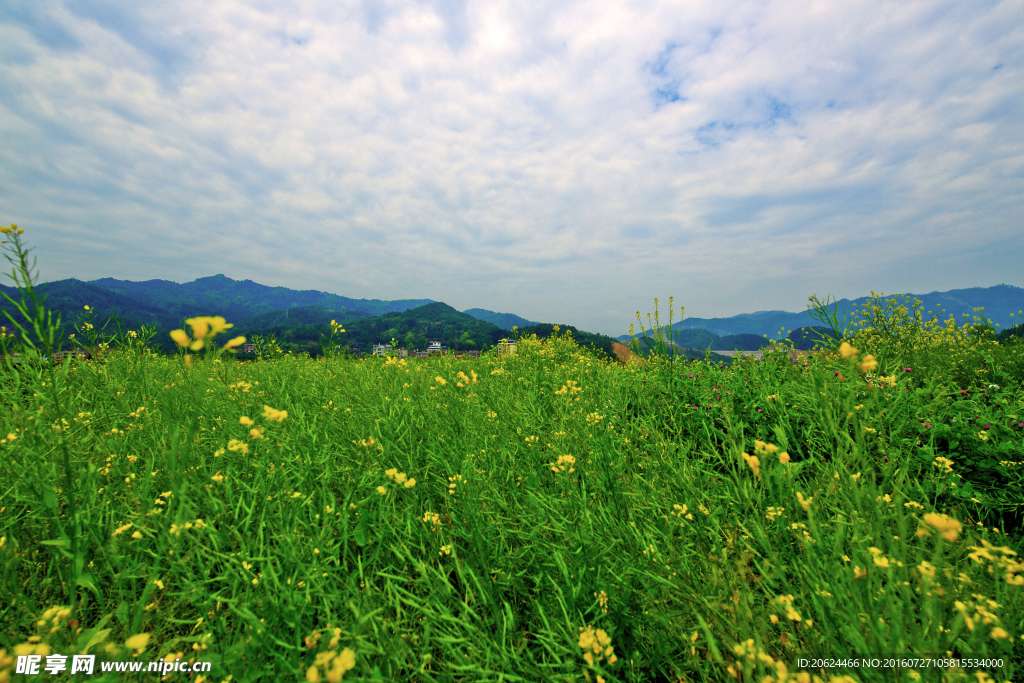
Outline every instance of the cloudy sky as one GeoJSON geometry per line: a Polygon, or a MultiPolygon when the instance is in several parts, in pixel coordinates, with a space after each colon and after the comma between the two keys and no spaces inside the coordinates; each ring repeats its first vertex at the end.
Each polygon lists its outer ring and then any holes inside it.
{"type": "Polygon", "coordinates": [[[455,0],[166,0],[4,0],[0,10],[0,223],[19,223],[37,249],[42,279],[165,279],[182,282],[213,274],[360,298],[431,298],[462,309],[479,307],[617,336],[658,297],[687,307],[687,316],[712,317],[769,309],[802,310],[810,293],[854,298],[875,291],[914,293],[1024,281],[1024,1],[761,0],[490,2],[455,0]]]}

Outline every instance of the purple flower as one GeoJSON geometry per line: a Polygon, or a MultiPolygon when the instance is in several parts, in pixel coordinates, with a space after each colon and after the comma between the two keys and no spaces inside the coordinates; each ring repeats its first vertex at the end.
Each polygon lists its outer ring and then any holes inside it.
{"type": "Polygon", "coordinates": [[[926,427],[930,427],[933,425],[929,423],[924,423],[924,426],[926,427]]]}
{"type": "Polygon", "coordinates": [[[912,368],[910,367],[905,367],[904,370],[906,372],[911,372],[912,370],[912,368]]]}
{"type": "Polygon", "coordinates": [[[986,424],[984,428],[987,430],[990,429],[990,425],[988,424],[986,424]]]}

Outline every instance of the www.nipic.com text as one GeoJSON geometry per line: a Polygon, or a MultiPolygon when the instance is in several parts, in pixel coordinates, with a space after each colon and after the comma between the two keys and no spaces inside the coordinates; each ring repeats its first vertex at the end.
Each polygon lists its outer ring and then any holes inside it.
{"type": "MultiPolygon", "coordinates": [[[[90,675],[95,672],[95,655],[74,655],[70,657],[58,654],[45,656],[45,663],[42,655],[18,655],[16,662],[15,673],[29,675],[39,674],[44,672],[52,675],[66,671],[72,674],[79,673],[90,675]]],[[[149,662],[129,661],[100,662],[99,671],[103,673],[114,672],[151,672],[163,676],[172,672],[187,673],[206,673],[210,671],[211,662],[198,661],[190,664],[179,659],[171,661],[153,661],[149,662]]]]}

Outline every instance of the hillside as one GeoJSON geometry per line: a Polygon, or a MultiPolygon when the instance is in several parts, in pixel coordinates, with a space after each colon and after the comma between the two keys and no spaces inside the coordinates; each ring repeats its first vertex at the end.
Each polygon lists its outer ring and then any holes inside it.
{"type": "MultiPolygon", "coordinates": [[[[85,306],[90,306],[99,325],[114,317],[126,329],[138,329],[143,325],[156,325],[160,332],[153,342],[167,352],[174,347],[165,333],[183,326],[184,319],[204,315],[220,315],[236,326],[231,330],[240,334],[259,329],[275,329],[279,338],[290,337],[319,339],[314,330],[285,331],[311,325],[326,325],[332,319],[347,321],[397,311],[403,311],[433,302],[428,299],[396,300],[354,299],[312,290],[301,291],[261,285],[248,280],[235,281],[220,274],[183,284],[162,280],[135,282],[106,278],[85,282],[75,279],[42,283],[36,287],[50,309],[61,312],[65,334],[73,332],[73,324],[85,318],[85,306]]],[[[23,323],[7,300],[0,300],[0,310],[10,313],[23,323]]],[[[16,288],[0,284],[0,290],[13,298],[19,298],[16,288]]],[[[114,330],[114,322],[107,330],[114,330]]]]}
{"type": "MultiPolygon", "coordinates": [[[[570,332],[577,343],[581,348],[594,350],[598,356],[613,359],[617,357],[613,347],[615,341],[610,337],[603,335],[581,331],[574,326],[562,324],[558,326],[560,330],[556,333],[560,336],[570,332]]],[[[536,334],[538,338],[545,339],[555,334],[554,330],[555,324],[542,323],[525,326],[516,331],[515,338],[536,334]]]]}
{"type": "MultiPolygon", "coordinates": [[[[345,321],[344,332],[336,336],[337,343],[353,352],[369,353],[373,344],[391,343],[392,339],[397,347],[412,350],[424,350],[430,341],[439,341],[451,351],[487,350],[505,338],[517,338],[536,334],[541,340],[555,334],[553,324],[536,324],[523,327],[513,333],[440,302],[435,302],[411,310],[345,321]]],[[[274,334],[284,349],[297,352],[304,351],[314,356],[319,355],[319,337],[329,331],[327,322],[315,322],[316,316],[323,314],[311,309],[302,309],[307,319],[314,319],[311,323],[288,327],[279,325],[262,328],[241,327],[247,335],[258,334],[274,334]]],[[[570,332],[580,347],[594,351],[600,357],[615,358],[612,339],[603,335],[589,333],[568,325],[559,325],[559,336],[570,332]]]]}
{"type": "MultiPolygon", "coordinates": [[[[769,341],[762,336],[751,334],[740,334],[721,337],[707,330],[699,329],[684,329],[674,332],[673,345],[680,349],[697,352],[709,350],[714,351],[756,351],[768,346],[769,341]]],[[[830,329],[819,326],[795,329],[786,336],[798,350],[808,350],[814,348],[819,339],[830,335],[830,329]]],[[[628,345],[631,339],[629,335],[623,335],[616,340],[628,345]]],[[[636,338],[643,348],[644,343],[642,335],[636,335],[636,338]]],[[[647,336],[653,342],[653,336],[647,336]]]]}
{"type": "Polygon", "coordinates": [[[473,317],[490,323],[502,329],[510,330],[514,327],[524,327],[537,324],[536,322],[530,321],[517,315],[509,313],[498,313],[484,309],[476,308],[471,308],[462,312],[473,317]]]}
{"type": "Polygon", "coordinates": [[[495,345],[510,333],[492,324],[461,312],[442,302],[434,302],[408,310],[360,319],[345,323],[345,332],[339,336],[339,344],[361,352],[369,352],[373,344],[390,343],[394,338],[396,346],[413,350],[424,350],[430,341],[439,341],[448,348],[455,351],[484,350],[495,345]]]}
{"type": "MultiPolygon", "coordinates": [[[[909,296],[920,300],[924,304],[926,319],[929,313],[937,313],[942,306],[942,321],[951,316],[960,321],[975,314],[974,308],[984,308],[985,315],[1000,326],[995,329],[1008,328],[1021,318],[1012,319],[1010,314],[1021,315],[1017,312],[1024,309],[1024,288],[1007,285],[999,285],[987,288],[969,288],[909,296]]],[[[724,318],[686,318],[672,327],[680,331],[692,329],[705,330],[721,337],[746,333],[762,337],[766,334],[772,339],[777,339],[780,329],[791,330],[820,324],[812,318],[809,312],[761,311],[724,318]]],[[[849,317],[857,307],[867,304],[869,297],[862,297],[854,300],[844,299],[837,301],[840,320],[845,312],[849,317]]],[[[629,335],[621,335],[618,340],[628,339],[629,335]]]]}
{"type": "Polygon", "coordinates": [[[181,284],[162,280],[140,282],[122,281],[111,278],[89,281],[91,285],[102,287],[135,300],[168,305],[183,306],[206,312],[191,314],[221,315],[237,322],[271,310],[281,310],[294,307],[319,306],[327,310],[361,312],[367,315],[379,315],[389,312],[402,311],[432,302],[428,299],[417,299],[392,301],[373,299],[356,299],[314,290],[294,290],[284,287],[271,287],[247,280],[237,281],[222,275],[216,275],[181,284]]]}

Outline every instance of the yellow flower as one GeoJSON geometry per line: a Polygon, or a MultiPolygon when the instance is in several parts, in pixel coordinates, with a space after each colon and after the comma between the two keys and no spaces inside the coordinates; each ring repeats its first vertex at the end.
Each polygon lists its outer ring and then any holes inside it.
{"type": "Polygon", "coordinates": [[[232,339],[225,343],[224,348],[228,350],[231,350],[245,343],[246,339],[244,336],[239,336],[232,339]]]}
{"type": "Polygon", "coordinates": [[[759,471],[760,460],[755,456],[751,456],[745,452],[741,454],[743,458],[751,468],[756,477],[760,478],[760,469],[759,471]]]}
{"type": "Polygon", "coordinates": [[[272,421],[281,422],[288,417],[288,413],[285,411],[280,411],[266,405],[264,407],[263,418],[272,421]]]}
{"type": "Polygon", "coordinates": [[[436,382],[443,386],[446,385],[446,380],[439,376],[435,377],[436,382]]]}
{"type": "Polygon", "coordinates": [[[881,550],[875,547],[871,547],[869,550],[873,556],[873,560],[876,565],[880,567],[885,568],[889,566],[889,560],[883,554],[881,550]]]}
{"type": "Polygon", "coordinates": [[[387,489],[383,486],[378,486],[376,489],[377,493],[382,496],[386,494],[387,493],[387,489]]]}
{"type": "Polygon", "coordinates": [[[238,440],[233,439],[228,442],[228,450],[233,451],[241,451],[242,454],[248,454],[248,444],[245,443],[238,440]]]}
{"type": "Polygon", "coordinates": [[[951,542],[956,540],[962,528],[962,523],[944,514],[932,513],[924,515],[924,521],[941,533],[944,539],[951,542]]]}
{"type": "Polygon", "coordinates": [[[186,323],[192,326],[194,336],[198,338],[206,338],[208,335],[212,337],[234,326],[231,324],[227,324],[223,317],[218,316],[216,317],[199,317],[187,319],[186,323]]]}
{"type": "Polygon", "coordinates": [[[557,473],[566,471],[566,467],[568,467],[568,473],[574,473],[575,458],[570,455],[561,455],[555,463],[549,463],[552,472],[557,473]]]}
{"type": "Polygon", "coordinates": [[[241,425],[249,426],[253,425],[254,421],[250,418],[246,416],[241,416],[239,421],[241,425]]]}
{"type": "Polygon", "coordinates": [[[189,346],[191,340],[184,330],[179,329],[171,332],[170,335],[179,347],[183,348],[189,346]]]}
{"type": "Polygon", "coordinates": [[[779,455],[779,463],[785,464],[790,462],[790,457],[787,451],[782,451],[779,455]]]}
{"type": "Polygon", "coordinates": [[[859,351],[848,343],[844,341],[841,343],[839,351],[843,359],[848,358],[851,356],[855,356],[859,351]]]}
{"type": "Polygon", "coordinates": [[[133,650],[142,650],[146,648],[150,639],[150,633],[139,633],[127,639],[124,644],[126,648],[133,650]]]}
{"type": "Polygon", "coordinates": [[[1003,629],[999,627],[995,627],[991,633],[991,637],[995,639],[1003,639],[1007,638],[1009,634],[1003,629]]]}
{"type": "Polygon", "coordinates": [[[871,355],[869,355],[864,357],[864,361],[859,365],[861,372],[869,372],[874,370],[877,368],[878,364],[874,357],[871,355]]]}

